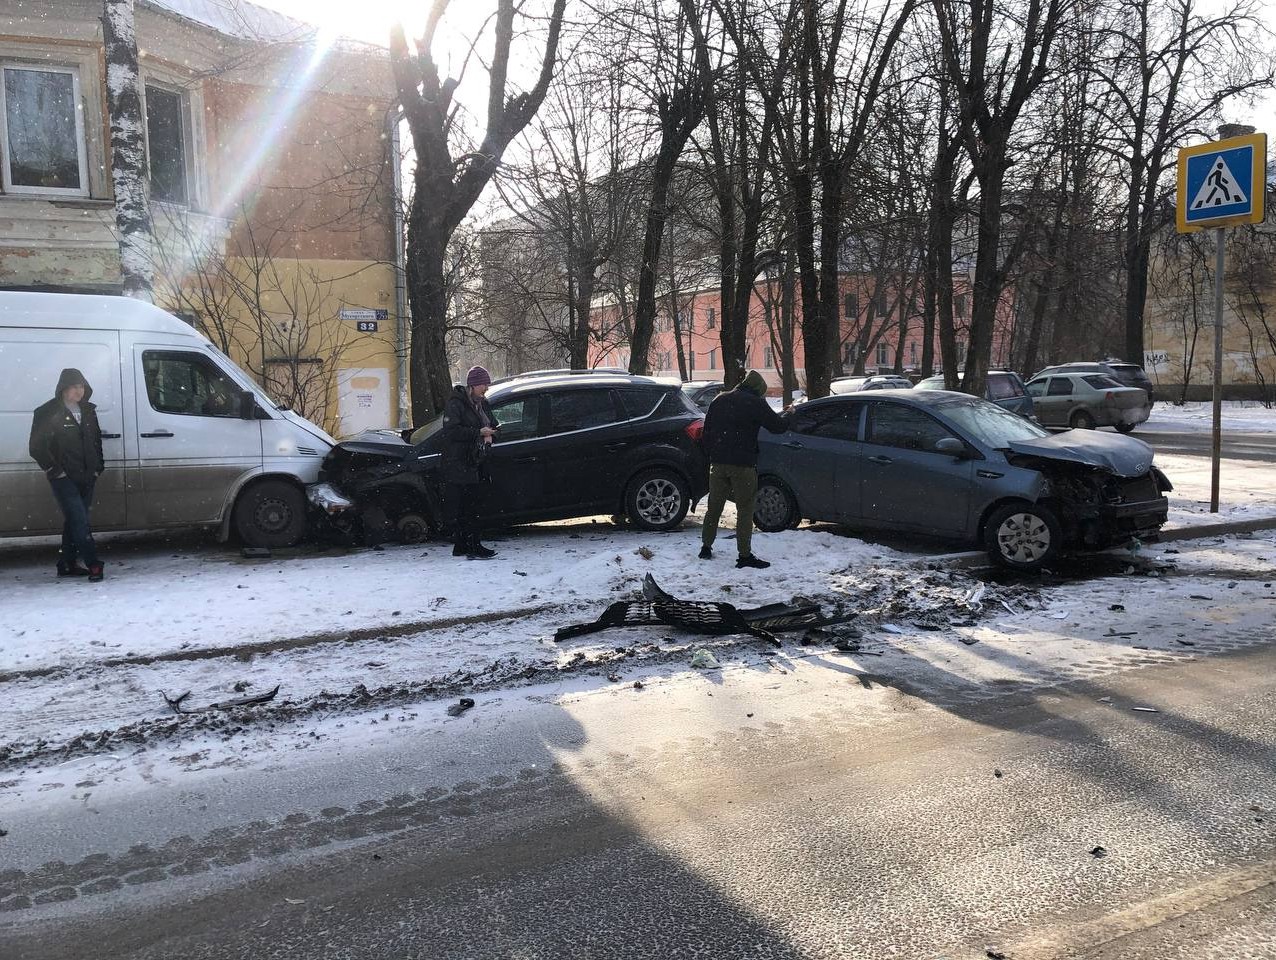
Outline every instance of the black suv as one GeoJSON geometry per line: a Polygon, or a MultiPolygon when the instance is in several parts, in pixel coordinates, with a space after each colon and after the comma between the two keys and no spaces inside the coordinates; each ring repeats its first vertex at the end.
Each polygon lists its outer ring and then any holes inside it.
{"type": "MultiPolygon", "coordinates": [[[[598,515],[623,515],[643,530],[667,530],[680,524],[691,506],[707,494],[708,464],[701,448],[702,414],[677,385],[659,383],[651,378],[606,372],[589,374],[557,373],[514,377],[494,385],[486,396],[501,427],[489,458],[491,482],[484,485],[483,522],[497,526],[598,515]]],[[[337,495],[323,502],[340,529],[388,530],[399,539],[411,542],[446,530],[446,513],[441,503],[440,458],[440,418],[411,434],[412,444],[388,434],[372,434],[336,445],[324,461],[319,481],[337,495]],[[352,505],[340,510],[342,499],[352,505]]]]}

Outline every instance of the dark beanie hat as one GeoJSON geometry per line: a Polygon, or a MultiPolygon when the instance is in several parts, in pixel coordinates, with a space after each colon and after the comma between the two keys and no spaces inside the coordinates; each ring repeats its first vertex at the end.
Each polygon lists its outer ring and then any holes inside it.
{"type": "Polygon", "coordinates": [[[476,365],[467,372],[466,383],[467,387],[486,385],[490,385],[493,381],[489,373],[484,367],[476,365]]]}

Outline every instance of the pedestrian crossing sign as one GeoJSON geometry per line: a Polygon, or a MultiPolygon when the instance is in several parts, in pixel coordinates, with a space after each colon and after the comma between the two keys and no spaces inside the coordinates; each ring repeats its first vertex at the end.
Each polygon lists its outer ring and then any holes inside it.
{"type": "Polygon", "coordinates": [[[1252,134],[1181,149],[1178,155],[1177,222],[1179,232],[1191,232],[1206,228],[1261,223],[1264,217],[1266,154],[1266,134],[1252,134]]]}

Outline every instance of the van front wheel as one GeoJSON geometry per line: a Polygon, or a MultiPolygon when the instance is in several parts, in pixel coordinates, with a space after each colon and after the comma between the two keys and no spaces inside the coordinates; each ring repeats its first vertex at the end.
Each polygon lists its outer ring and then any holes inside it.
{"type": "Polygon", "coordinates": [[[251,486],[241,494],[236,503],[233,516],[234,526],[239,537],[245,545],[274,548],[291,546],[300,541],[306,530],[306,512],[304,496],[296,486],[282,480],[264,480],[251,486]]]}

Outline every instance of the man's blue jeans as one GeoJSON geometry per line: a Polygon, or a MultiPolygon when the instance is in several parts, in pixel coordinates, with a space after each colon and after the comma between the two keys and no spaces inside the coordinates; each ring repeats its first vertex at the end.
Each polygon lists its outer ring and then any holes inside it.
{"type": "Polygon", "coordinates": [[[94,480],[81,485],[68,477],[64,476],[50,481],[51,486],[65,520],[59,562],[60,567],[70,569],[78,559],[91,566],[99,562],[91,531],[89,515],[94,489],[94,480]]]}

